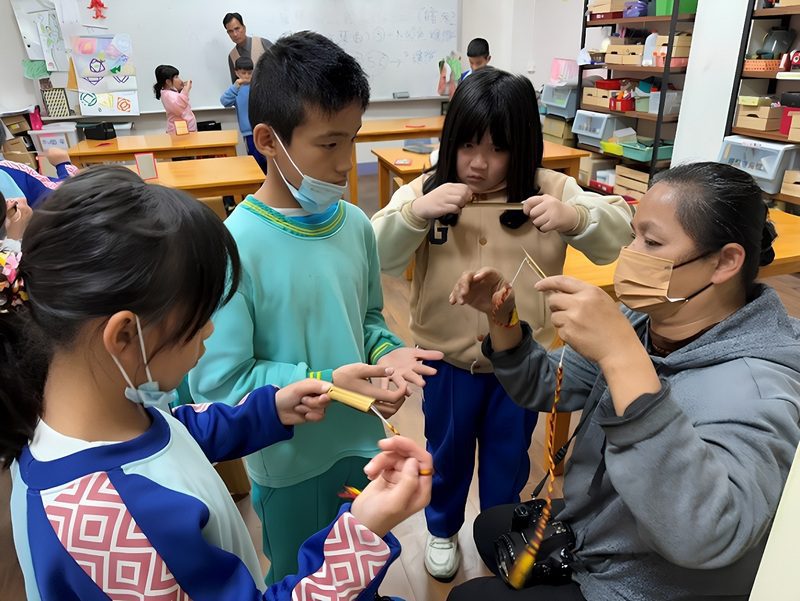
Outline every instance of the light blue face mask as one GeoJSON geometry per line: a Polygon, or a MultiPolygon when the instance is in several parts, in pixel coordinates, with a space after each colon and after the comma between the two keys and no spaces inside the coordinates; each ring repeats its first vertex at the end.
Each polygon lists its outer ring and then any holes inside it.
{"type": "Polygon", "coordinates": [[[153,380],[148,364],[141,325],[139,318],[136,315],[136,322],[141,351],[148,381],[136,388],[117,357],[111,354],[111,356],[117,366],[120,370],[125,381],[129,385],[125,389],[124,394],[126,398],[145,407],[153,407],[171,413],[170,404],[176,400],[178,396],[176,390],[168,391],[161,391],[157,382],[153,380]]]}
{"type": "Polygon", "coordinates": [[[342,186],[322,181],[309,176],[302,173],[289,154],[280,138],[273,130],[276,139],[294,168],[302,177],[300,188],[295,188],[285,177],[275,161],[276,169],[297,202],[307,213],[318,214],[323,213],[342,198],[347,188],[346,184],[342,186]]]}

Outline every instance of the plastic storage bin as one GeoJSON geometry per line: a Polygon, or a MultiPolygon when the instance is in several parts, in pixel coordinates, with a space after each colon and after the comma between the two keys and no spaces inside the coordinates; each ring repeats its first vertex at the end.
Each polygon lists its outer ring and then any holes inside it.
{"type": "MultiPolygon", "coordinates": [[[[630,159],[641,162],[648,162],[652,159],[653,151],[653,147],[639,143],[626,143],[621,144],[623,151],[623,156],[630,159]]],[[[662,143],[659,147],[657,153],[657,159],[662,160],[671,159],[674,146],[662,143]]]]}
{"type": "MultiPolygon", "coordinates": [[[[656,0],[656,16],[668,16],[672,14],[674,0],[656,0]]],[[[697,12],[698,0],[680,0],[679,11],[680,14],[694,14],[697,12]]]]}
{"type": "Polygon", "coordinates": [[[133,123],[131,122],[122,122],[118,123],[112,123],[117,137],[124,136],[128,136],[132,135],[133,123]]]}
{"type": "Polygon", "coordinates": [[[546,106],[548,114],[560,116],[566,119],[571,119],[575,116],[577,105],[577,88],[574,86],[556,86],[545,84],[542,94],[542,103],[546,106]]]}
{"type": "Polygon", "coordinates": [[[50,148],[56,147],[66,149],[77,144],[78,140],[76,126],[75,122],[58,122],[45,125],[41,130],[30,130],[26,133],[32,138],[35,147],[38,152],[43,152],[50,148]]]}
{"type": "MultiPolygon", "coordinates": [[[[666,96],[664,108],[664,114],[674,114],[679,112],[682,100],[682,91],[669,90],[666,96]]],[[[660,90],[655,92],[651,92],[649,99],[648,112],[657,115],[661,94],[660,90]]]]}
{"type": "Polygon", "coordinates": [[[792,144],[783,144],[752,139],[742,136],[735,135],[724,138],[718,161],[734,166],[752,175],[761,188],[767,193],[774,194],[780,191],[783,177],[786,170],[794,168],[797,164],[799,146],[792,144]]]}
{"type": "Polygon", "coordinates": [[[627,127],[632,127],[634,123],[632,119],[614,116],[612,115],[582,110],[578,110],[575,117],[571,131],[577,135],[579,143],[590,145],[599,148],[601,140],[607,140],[613,136],[614,131],[627,127]]]}

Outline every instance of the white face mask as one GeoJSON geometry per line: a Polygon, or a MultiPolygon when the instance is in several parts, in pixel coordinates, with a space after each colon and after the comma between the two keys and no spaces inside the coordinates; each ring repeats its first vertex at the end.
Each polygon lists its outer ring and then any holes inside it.
{"type": "Polygon", "coordinates": [[[125,381],[128,385],[124,392],[126,398],[145,407],[154,407],[162,410],[166,412],[171,412],[170,404],[176,400],[178,396],[176,390],[168,391],[161,391],[157,382],[153,380],[148,364],[141,325],[139,318],[136,315],[136,322],[140,344],[140,347],[148,381],[142,384],[137,389],[129,377],[118,358],[114,355],[110,355],[121,372],[125,381]]]}
{"type": "Polygon", "coordinates": [[[302,173],[289,154],[279,136],[273,131],[276,139],[294,168],[302,177],[300,188],[296,188],[289,183],[275,162],[276,167],[279,174],[297,202],[307,213],[318,214],[323,213],[342,198],[347,188],[346,184],[342,186],[322,181],[306,175],[302,173]]]}

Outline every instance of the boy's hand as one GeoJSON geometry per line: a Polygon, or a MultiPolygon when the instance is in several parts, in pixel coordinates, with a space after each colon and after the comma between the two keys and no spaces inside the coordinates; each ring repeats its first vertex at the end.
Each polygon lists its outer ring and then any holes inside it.
{"type": "Polygon", "coordinates": [[[383,537],[398,524],[428,505],[430,501],[433,470],[433,461],[431,455],[410,439],[398,436],[378,442],[382,452],[374,458],[365,466],[364,471],[371,482],[353,502],[351,512],[358,521],[379,536],[383,537]]]}
{"type": "Polygon", "coordinates": [[[240,87],[246,83],[248,83],[247,81],[241,78],[239,78],[235,81],[235,85],[238,87],[240,87]]]}
{"type": "Polygon", "coordinates": [[[327,392],[330,388],[330,383],[315,379],[305,379],[282,388],[278,390],[275,396],[276,409],[281,423],[287,426],[291,426],[308,422],[317,422],[323,420],[325,409],[330,402],[327,392]]]}
{"type": "Polygon", "coordinates": [[[580,222],[580,215],[577,208],[564,202],[553,196],[545,194],[531,197],[523,202],[523,212],[527,215],[538,230],[544,233],[555,231],[562,233],[566,233],[575,229],[580,222]]]}
{"type": "Polygon", "coordinates": [[[448,214],[460,214],[463,207],[471,200],[473,193],[466,184],[458,183],[445,183],[421,197],[414,200],[410,210],[421,219],[437,219],[448,214]]]}
{"type": "Polygon", "coordinates": [[[341,367],[333,371],[333,384],[340,388],[365,395],[377,400],[376,406],[384,416],[391,416],[398,410],[409,393],[405,380],[400,376],[394,373],[393,369],[378,365],[369,365],[361,363],[353,363],[341,367]],[[395,389],[391,390],[387,387],[382,388],[370,382],[370,378],[389,378],[395,385],[395,389]]]}

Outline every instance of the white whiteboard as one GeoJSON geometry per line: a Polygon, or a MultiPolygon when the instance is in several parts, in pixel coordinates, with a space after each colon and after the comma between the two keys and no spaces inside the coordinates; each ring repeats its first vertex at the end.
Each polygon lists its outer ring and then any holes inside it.
{"type": "Polygon", "coordinates": [[[369,76],[372,99],[391,99],[393,92],[408,92],[411,97],[435,97],[438,78],[438,61],[459,48],[459,0],[239,0],[232,4],[194,0],[114,0],[106,11],[107,19],[96,23],[108,28],[108,33],[128,33],[132,37],[141,112],[162,111],[162,105],[153,95],[154,69],[158,64],[172,64],[178,68],[183,79],[193,79],[191,98],[193,109],[218,107],[220,94],[230,85],[227,57],[233,46],[222,25],[222,17],[229,10],[241,13],[249,35],[263,37],[273,41],[287,33],[308,29],[324,34],[355,56],[369,76]]]}

